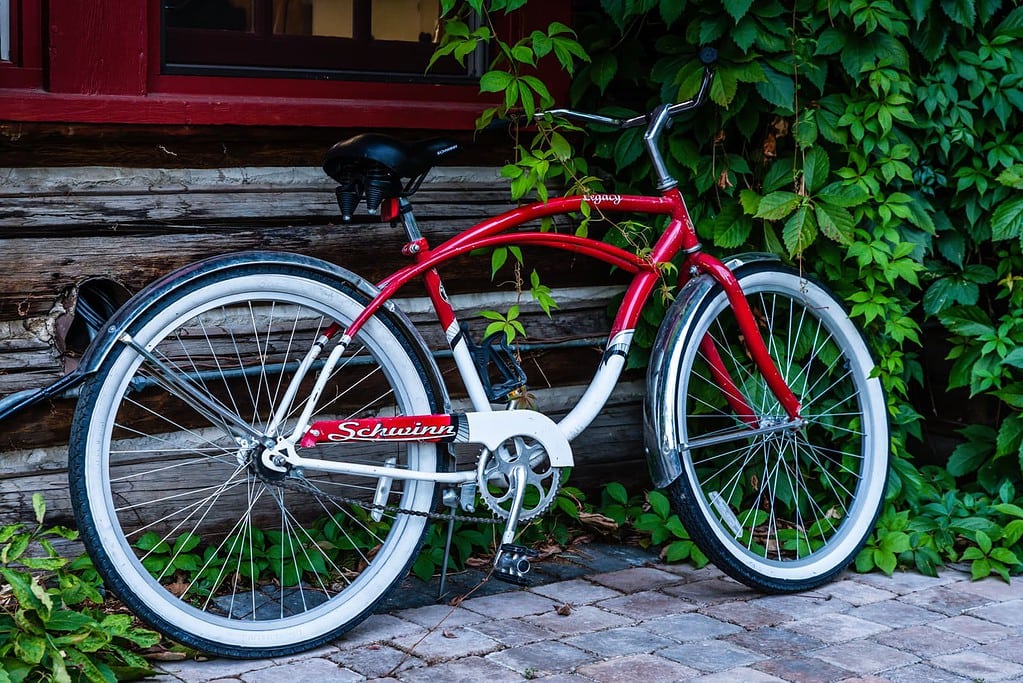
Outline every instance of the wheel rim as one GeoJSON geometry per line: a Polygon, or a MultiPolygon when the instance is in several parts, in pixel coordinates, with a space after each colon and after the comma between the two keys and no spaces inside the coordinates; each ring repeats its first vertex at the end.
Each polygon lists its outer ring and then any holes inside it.
{"type": "MultiPolygon", "coordinates": [[[[245,648],[290,646],[342,628],[357,619],[404,573],[425,529],[425,518],[386,513],[378,523],[359,509],[327,499],[324,493],[371,500],[377,481],[314,472],[282,479],[258,465],[259,447],[242,442],[209,419],[198,419],[182,400],[151,380],[147,365],[133,351],[115,358],[108,380],[101,389],[95,405],[108,407],[88,434],[85,469],[87,493],[98,541],[117,573],[118,592],[172,627],[211,642],[245,648]]],[[[351,320],[361,306],[329,287],[290,277],[253,276],[194,291],[172,305],[176,311],[200,310],[198,314],[159,313],[134,334],[140,344],[163,339],[152,352],[189,374],[194,382],[252,425],[264,428],[294,366],[309,344],[333,320],[351,320]],[[255,358],[258,371],[240,373],[255,358]]],[[[337,417],[431,412],[430,399],[406,351],[380,321],[373,318],[353,344],[320,401],[337,417]]],[[[318,457],[355,459],[364,462],[436,470],[436,449],[432,445],[409,443],[354,450],[333,444],[317,451],[318,457]]],[[[384,503],[428,510],[433,499],[433,483],[394,481],[384,503]]],[[[294,425],[294,411],[285,428],[294,425]]]]}
{"type": "Polygon", "coordinates": [[[786,430],[787,414],[765,384],[746,353],[724,293],[714,298],[691,339],[705,341],[691,345],[689,367],[683,386],[685,411],[680,417],[682,443],[709,444],[684,451],[685,468],[701,516],[725,552],[749,568],[766,576],[791,580],[815,577],[845,565],[869,532],[884,491],[887,458],[873,455],[887,452],[887,427],[879,381],[869,377],[873,364],[858,333],[832,298],[817,286],[794,275],[764,272],[742,278],[742,285],[770,354],[801,405],[802,427],[786,430]],[[755,417],[741,420],[715,383],[706,340],[712,340],[721,362],[755,417]],[[763,433],[750,437],[751,428],[760,428],[763,433]]]}

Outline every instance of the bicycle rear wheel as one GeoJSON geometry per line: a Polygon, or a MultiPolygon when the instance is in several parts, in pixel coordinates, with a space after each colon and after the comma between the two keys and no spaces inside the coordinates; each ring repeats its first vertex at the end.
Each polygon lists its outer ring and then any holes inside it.
{"type": "MultiPolygon", "coordinates": [[[[369,615],[377,601],[407,573],[428,528],[426,517],[388,512],[377,518],[351,501],[376,501],[424,513],[434,509],[434,482],[393,480],[388,490],[376,480],[321,472],[274,472],[259,463],[262,446],[222,415],[226,412],[274,440],[293,428],[316,372],[309,373],[285,423],[275,430],[266,429],[301,358],[331,322],[348,323],[364,308],[366,298],[349,275],[335,268],[335,278],[297,265],[256,262],[228,270],[189,277],[127,326],[128,333],[164,365],[162,370],[128,344],[118,343],[83,390],[73,424],[69,474],[80,534],[105,582],[141,618],[171,638],[204,651],[232,657],[271,657],[308,649],[336,637],[369,615]],[[185,380],[224,412],[212,414],[165,379],[168,371],[185,380]]],[[[381,310],[354,339],[322,395],[318,416],[339,418],[444,412],[444,403],[421,346],[403,317],[381,310]]],[[[392,442],[388,444],[329,444],[317,447],[316,457],[434,472],[440,465],[437,444],[392,442]]]]}
{"type": "Polygon", "coordinates": [[[875,367],[862,336],[842,307],[825,288],[790,269],[757,264],[735,272],[773,360],[801,405],[802,427],[783,429],[788,417],[748,355],[724,291],[718,286],[709,294],[696,315],[680,367],[678,428],[683,472],[670,486],[670,497],[692,538],[723,571],[752,587],[769,592],[803,591],[830,580],[854,559],[872,530],[885,496],[889,455],[887,411],[879,379],[870,377],[875,367]],[[724,371],[755,415],[739,416],[714,378],[724,371]]]}

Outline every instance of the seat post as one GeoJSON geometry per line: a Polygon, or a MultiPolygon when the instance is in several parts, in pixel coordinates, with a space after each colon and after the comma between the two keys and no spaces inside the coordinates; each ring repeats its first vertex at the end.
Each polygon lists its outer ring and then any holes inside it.
{"type": "Polygon", "coordinates": [[[404,197],[399,197],[399,216],[407,236],[409,243],[414,243],[423,238],[413,213],[412,206],[408,198],[404,197]]]}

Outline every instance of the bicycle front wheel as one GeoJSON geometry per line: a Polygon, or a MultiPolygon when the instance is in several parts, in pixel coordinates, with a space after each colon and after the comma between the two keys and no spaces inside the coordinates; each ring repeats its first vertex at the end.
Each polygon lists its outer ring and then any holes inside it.
{"type": "MultiPolygon", "coordinates": [[[[263,447],[242,424],[273,441],[293,430],[318,368],[315,364],[280,426],[269,427],[299,362],[330,323],[348,324],[364,307],[367,296],[338,269],[333,277],[297,264],[256,262],[189,278],[127,326],[134,345],[118,343],[83,390],[73,424],[69,473],[80,534],[105,582],[141,618],[171,638],[204,651],[232,657],[271,657],[305,650],[336,637],[368,615],[377,601],[407,573],[426,533],[427,518],[391,511],[374,514],[358,504],[372,501],[425,514],[434,507],[434,482],[374,479],[311,471],[276,472],[260,463],[263,447]],[[185,382],[207,401],[181,391],[185,382]]],[[[320,399],[318,416],[339,418],[444,412],[423,348],[401,315],[381,311],[361,330],[334,371],[320,399]]],[[[383,444],[328,444],[316,448],[315,457],[434,472],[439,465],[436,444],[391,442],[383,444]]]]}
{"type": "Polygon", "coordinates": [[[879,380],[871,376],[875,367],[862,336],[843,308],[826,289],[793,270],[778,266],[757,264],[735,272],[773,361],[800,403],[802,424],[797,428],[785,427],[789,419],[747,352],[733,312],[720,285],[710,293],[695,316],[680,368],[677,426],[684,473],[670,485],[670,498],[694,540],[725,573],[761,591],[778,592],[805,590],[829,581],[853,560],[871,532],[885,496],[889,455],[887,410],[879,380]]]}

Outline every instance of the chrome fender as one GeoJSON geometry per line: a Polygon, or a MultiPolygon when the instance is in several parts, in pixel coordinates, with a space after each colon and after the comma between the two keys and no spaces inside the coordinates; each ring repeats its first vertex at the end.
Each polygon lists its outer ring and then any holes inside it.
{"type": "MultiPolygon", "coordinates": [[[[666,487],[682,473],[678,423],[678,401],[680,366],[683,353],[690,337],[697,313],[717,284],[709,274],[701,274],[687,282],[679,292],[660,325],[652,349],[647,371],[646,392],[644,402],[644,445],[652,482],[658,488],[666,487]]],[[[780,261],[776,255],[765,253],[749,253],[732,256],[723,262],[732,272],[744,265],[766,261],[780,261]]]]}

